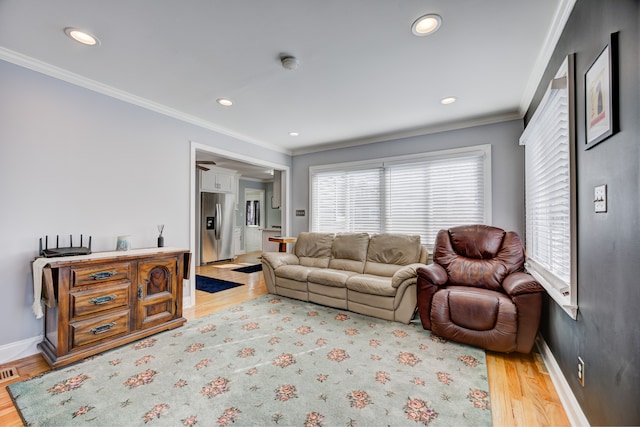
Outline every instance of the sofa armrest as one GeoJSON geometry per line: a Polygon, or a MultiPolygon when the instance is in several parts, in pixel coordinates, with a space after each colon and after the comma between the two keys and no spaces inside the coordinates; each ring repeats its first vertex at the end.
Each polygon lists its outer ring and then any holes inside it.
{"type": "Polygon", "coordinates": [[[423,279],[436,286],[441,286],[447,283],[448,279],[448,275],[446,270],[442,266],[438,264],[428,264],[430,265],[423,266],[417,270],[418,277],[423,279]]]}
{"type": "Polygon", "coordinates": [[[405,266],[399,269],[393,274],[391,283],[394,288],[398,288],[403,282],[409,279],[417,278],[417,269],[426,265],[419,263],[413,263],[405,266]]]}
{"type": "Polygon", "coordinates": [[[295,255],[287,253],[279,252],[262,252],[262,261],[268,263],[271,267],[274,270],[283,265],[299,265],[299,258],[295,255]]]}
{"type": "Polygon", "coordinates": [[[503,288],[508,295],[512,297],[523,294],[541,292],[545,290],[530,274],[522,272],[516,272],[507,276],[502,283],[503,288]]]}

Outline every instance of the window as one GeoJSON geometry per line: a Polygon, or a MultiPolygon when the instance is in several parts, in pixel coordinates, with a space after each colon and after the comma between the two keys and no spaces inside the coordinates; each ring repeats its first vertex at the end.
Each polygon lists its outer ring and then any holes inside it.
{"type": "Polygon", "coordinates": [[[314,167],[310,167],[311,203],[311,230],[317,232],[366,232],[370,234],[388,232],[420,235],[422,243],[432,248],[437,232],[441,229],[463,224],[476,223],[490,223],[490,160],[491,156],[490,145],[426,153],[420,156],[405,156],[371,161],[314,167]]]}
{"type": "Polygon", "coordinates": [[[531,120],[520,139],[520,143],[525,146],[525,192],[527,269],[546,289],[551,296],[574,320],[577,314],[576,270],[574,259],[576,251],[575,214],[575,192],[573,92],[573,57],[569,56],[563,63],[544,96],[531,120]]]}

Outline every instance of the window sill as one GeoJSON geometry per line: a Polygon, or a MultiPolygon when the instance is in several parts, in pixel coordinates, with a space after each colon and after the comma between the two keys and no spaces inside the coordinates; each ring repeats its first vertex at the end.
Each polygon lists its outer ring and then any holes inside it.
{"type": "Polygon", "coordinates": [[[534,270],[527,271],[543,286],[549,295],[573,320],[577,320],[578,309],[578,305],[572,303],[570,295],[564,295],[554,286],[542,276],[534,270]]]}

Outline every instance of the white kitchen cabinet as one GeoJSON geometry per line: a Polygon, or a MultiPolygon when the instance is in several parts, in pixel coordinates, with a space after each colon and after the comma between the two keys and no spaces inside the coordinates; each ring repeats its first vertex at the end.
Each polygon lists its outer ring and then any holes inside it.
{"type": "Polygon", "coordinates": [[[236,174],[232,172],[227,172],[219,170],[212,170],[208,171],[201,171],[200,180],[200,188],[202,191],[235,193],[237,191],[236,178],[236,174]]]}

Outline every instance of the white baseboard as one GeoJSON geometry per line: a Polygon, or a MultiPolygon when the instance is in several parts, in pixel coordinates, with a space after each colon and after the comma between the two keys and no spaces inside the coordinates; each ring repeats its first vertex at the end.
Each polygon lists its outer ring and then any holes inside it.
{"type": "Polygon", "coordinates": [[[38,336],[15,342],[0,346],[0,364],[4,364],[16,360],[33,355],[38,353],[37,344],[43,340],[43,335],[38,336]]]}
{"type": "Polygon", "coordinates": [[[536,344],[558,394],[570,422],[573,427],[588,427],[590,425],[556,360],[547,344],[540,334],[536,338],[536,344]]]}
{"type": "Polygon", "coordinates": [[[195,303],[191,296],[184,296],[183,299],[183,309],[193,307],[195,303]]]}

